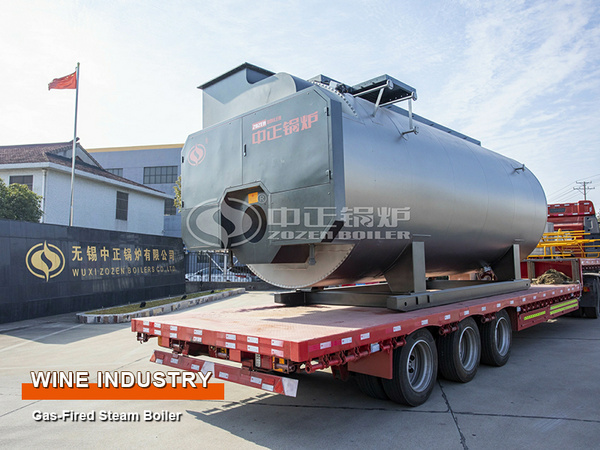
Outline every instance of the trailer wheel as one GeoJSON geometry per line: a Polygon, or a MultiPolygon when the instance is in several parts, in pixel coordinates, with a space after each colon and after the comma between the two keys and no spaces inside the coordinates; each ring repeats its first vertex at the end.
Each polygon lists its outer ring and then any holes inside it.
{"type": "Polygon", "coordinates": [[[586,316],[586,317],[596,319],[600,316],[600,281],[596,275],[591,285],[592,289],[592,295],[595,300],[595,306],[583,307],[582,309],[586,316]]]}
{"type": "Polygon", "coordinates": [[[499,367],[505,365],[509,358],[511,349],[512,339],[512,331],[510,318],[506,310],[502,310],[496,313],[496,318],[489,322],[482,324],[480,329],[481,339],[481,363],[499,367]]]}
{"type": "Polygon", "coordinates": [[[406,338],[405,345],[394,350],[393,357],[393,376],[392,380],[382,379],[383,389],[391,401],[411,406],[417,406],[423,404],[429,397],[434,387],[438,368],[438,360],[434,338],[427,329],[421,329],[414,332],[406,338]]]}
{"type": "Polygon", "coordinates": [[[360,373],[356,373],[356,380],[360,390],[365,394],[373,398],[384,400],[388,400],[388,397],[384,390],[381,378],[370,375],[360,373]]]}
{"type": "Polygon", "coordinates": [[[458,330],[440,338],[438,341],[439,361],[440,371],[443,377],[449,380],[466,383],[472,380],[476,374],[480,362],[481,350],[480,334],[476,323],[473,318],[469,317],[459,323],[458,330]]]}

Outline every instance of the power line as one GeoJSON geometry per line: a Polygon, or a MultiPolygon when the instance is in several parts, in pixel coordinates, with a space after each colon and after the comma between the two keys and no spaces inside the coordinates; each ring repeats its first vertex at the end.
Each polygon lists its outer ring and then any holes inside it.
{"type": "Polygon", "coordinates": [[[553,202],[555,203],[559,203],[565,201],[570,200],[577,197],[576,193],[572,191],[567,192],[557,196],[550,197],[557,200],[553,202]]]}
{"type": "Polygon", "coordinates": [[[570,197],[564,197],[560,198],[554,197],[548,198],[548,203],[550,204],[565,203],[577,202],[578,200],[578,195],[574,192],[572,192],[572,196],[570,197]]]}
{"type": "MultiPolygon", "coordinates": [[[[555,191],[548,194],[551,197],[565,192],[562,191],[570,191],[572,184],[577,182],[577,180],[573,180],[575,181],[571,182],[555,191]]],[[[591,181],[598,181],[597,178],[600,178],[600,174],[596,174],[588,177],[591,181]]]]}
{"type": "Polygon", "coordinates": [[[570,183],[557,190],[550,193],[548,194],[551,195],[559,195],[557,194],[562,193],[565,191],[570,191],[570,189],[572,186],[573,182],[570,182],[570,183]]]}
{"type": "Polygon", "coordinates": [[[584,198],[584,200],[587,200],[587,192],[596,188],[594,187],[588,187],[588,185],[593,183],[590,181],[581,181],[583,182],[576,181],[576,183],[582,185],[579,187],[573,187],[573,189],[578,191],[583,192],[584,198]]]}
{"type": "Polygon", "coordinates": [[[573,192],[572,187],[572,182],[567,189],[565,189],[549,194],[549,197],[553,198],[566,196],[575,195],[577,195],[573,192]]]}

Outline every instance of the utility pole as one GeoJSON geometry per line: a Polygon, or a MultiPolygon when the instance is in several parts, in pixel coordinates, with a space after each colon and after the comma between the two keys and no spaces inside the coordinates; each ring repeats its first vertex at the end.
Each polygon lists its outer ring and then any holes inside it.
{"type": "Polygon", "coordinates": [[[595,189],[594,187],[588,187],[588,185],[593,183],[590,181],[584,181],[582,182],[576,181],[576,183],[582,185],[582,186],[572,188],[575,190],[579,190],[577,191],[583,192],[584,198],[584,200],[587,200],[587,191],[595,189]]]}

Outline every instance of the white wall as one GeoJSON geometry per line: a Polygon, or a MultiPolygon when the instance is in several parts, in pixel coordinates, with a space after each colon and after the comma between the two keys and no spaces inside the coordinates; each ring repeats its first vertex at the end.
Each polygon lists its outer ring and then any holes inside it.
{"type": "Polygon", "coordinates": [[[8,170],[0,169],[0,177],[5,183],[8,187],[10,176],[22,176],[33,175],[33,192],[39,195],[42,195],[42,170],[37,168],[30,168],[26,169],[10,169],[8,170]]]}
{"type": "MultiPolygon", "coordinates": [[[[47,174],[44,219],[44,223],[67,225],[69,224],[70,188],[70,176],[57,173],[50,169],[47,174]]],[[[74,221],[74,226],[85,226],[78,223],[74,221]]]]}
{"type": "MultiPolygon", "coordinates": [[[[75,184],[74,207],[74,226],[149,234],[162,235],[164,226],[164,197],[138,191],[134,186],[109,184],[103,181],[75,175],[75,184]],[[129,193],[128,212],[128,221],[116,220],[116,191],[129,193]]],[[[70,204],[70,172],[55,169],[51,167],[47,169],[46,192],[42,222],[53,224],[68,225],[70,204]]],[[[8,184],[11,175],[33,175],[33,192],[41,196],[43,192],[43,172],[41,168],[33,169],[12,169],[6,170],[0,169],[0,178],[8,184]]]]}
{"type": "MultiPolygon", "coordinates": [[[[76,176],[75,183],[74,206],[74,226],[161,235],[164,227],[164,198],[142,193],[124,186],[116,186],[76,176]],[[128,221],[116,220],[116,196],[117,191],[128,193],[128,221]]],[[[69,216],[70,192],[70,174],[53,171],[48,172],[46,222],[67,225],[69,216]]]]}

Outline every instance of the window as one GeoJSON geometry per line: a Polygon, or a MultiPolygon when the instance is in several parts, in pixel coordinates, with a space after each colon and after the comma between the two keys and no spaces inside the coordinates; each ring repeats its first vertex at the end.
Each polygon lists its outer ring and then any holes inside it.
{"type": "Polygon", "coordinates": [[[175,183],[177,179],[178,175],[178,166],[160,166],[156,167],[144,167],[144,184],[160,184],[175,183]]]}
{"type": "Polygon", "coordinates": [[[121,220],[127,221],[128,213],[128,193],[121,192],[117,191],[116,202],[116,219],[121,220]]]}
{"type": "Polygon", "coordinates": [[[112,174],[122,177],[123,175],[123,168],[112,168],[110,169],[106,169],[106,171],[112,174]]]}
{"type": "Polygon", "coordinates": [[[9,184],[20,184],[25,185],[31,190],[32,190],[33,184],[33,176],[31,175],[25,175],[23,176],[10,176],[9,180],[9,184]]]}
{"type": "Polygon", "coordinates": [[[175,215],[178,213],[174,204],[174,199],[165,199],[164,211],[164,215],[166,216],[170,216],[175,215]]]}

